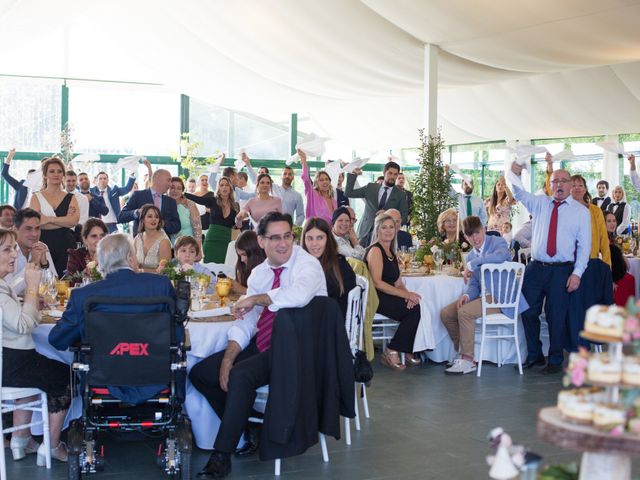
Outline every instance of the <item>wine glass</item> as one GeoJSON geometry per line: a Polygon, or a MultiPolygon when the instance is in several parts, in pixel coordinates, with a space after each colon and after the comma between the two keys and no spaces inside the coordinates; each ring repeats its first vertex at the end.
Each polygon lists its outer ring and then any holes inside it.
{"type": "Polygon", "coordinates": [[[443,252],[441,249],[436,249],[433,253],[433,260],[437,267],[437,270],[440,271],[442,270],[442,265],[444,261],[444,257],[443,252]]]}
{"type": "Polygon", "coordinates": [[[215,290],[220,302],[221,307],[225,307],[225,299],[230,293],[232,284],[229,278],[220,278],[216,283],[215,290]]]}

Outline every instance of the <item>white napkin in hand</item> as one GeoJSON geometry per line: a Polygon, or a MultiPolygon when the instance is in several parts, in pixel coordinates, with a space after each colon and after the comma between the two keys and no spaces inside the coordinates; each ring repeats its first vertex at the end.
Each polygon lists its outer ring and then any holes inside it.
{"type": "Polygon", "coordinates": [[[515,161],[520,165],[526,168],[528,164],[528,161],[532,155],[539,153],[545,153],[549,150],[542,146],[528,145],[517,145],[515,151],[516,156],[515,161]]]}
{"type": "Polygon", "coordinates": [[[565,149],[552,157],[554,161],[558,161],[571,160],[576,158],[571,149],[565,149]]]}
{"type": "MultiPolygon", "coordinates": [[[[318,137],[316,134],[312,133],[302,141],[296,145],[296,150],[299,149],[305,153],[309,157],[319,157],[323,155],[326,150],[325,146],[326,138],[318,137]]],[[[287,166],[292,164],[299,161],[299,157],[297,153],[289,158],[286,162],[287,166]]]]}
{"type": "Polygon", "coordinates": [[[234,162],[234,166],[237,171],[240,171],[245,165],[244,161],[242,159],[242,154],[246,154],[246,150],[244,148],[240,148],[236,153],[236,159],[234,162]]]}
{"type": "Polygon", "coordinates": [[[460,176],[462,180],[468,183],[472,182],[472,178],[468,175],[464,173],[461,173],[456,165],[450,163],[449,167],[450,171],[460,176]]]}
{"type": "Polygon", "coordinates": [[[216,173],[218,172],[222,162],[224,158],[224,154],[218,154],[220,155],[216,156],[215,161],[207,166],[205,169],[206,172],[211,173],[216,173]]]}
{"type": "Polygon", "coordinates": [[[354,160],[343,167],[342,170],[345,173],[353,173],[354,169],[358,168],[362,168],[365,165],[370,161],[370,158],[364,158],[356,157],[354,160]]]}
{"type": "Polygon", "coordinates": [[[342,170],[340,163],[340,161],[328,161],[325,166],[325,171],[329,176],[331,180],[331,184],[334,189],[337,188],[338,180],[339,175],[342,170]]]}
{"type": "Polygon", "coordinates": [[[116,168],[123,168],[128,171],[137,172],[138,168],[139,161],[146,159],[142,156],[133,155],[135,156],[129,156],[119,159],[116,164],[116,168]]]}
{"type": "Polygon", "coordinates": [[[24,185],[26,187],[31,191],[34,192],[41,190],[43,183],[42,169],[38,169],[28,174],[25,180],[24,185]]]}

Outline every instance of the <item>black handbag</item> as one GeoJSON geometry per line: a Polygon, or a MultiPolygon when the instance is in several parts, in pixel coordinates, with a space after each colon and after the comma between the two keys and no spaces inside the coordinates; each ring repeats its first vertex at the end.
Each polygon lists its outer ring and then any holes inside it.
{"type": "Polygon", "coordinates": [[[363,383],[367,383],[371,381],[373,377],[374,372],[371,364],[366,357],[366,355],[363,351],[357,350],[355,354],[354,365],[354,377],[356,382],[363,383]]]}

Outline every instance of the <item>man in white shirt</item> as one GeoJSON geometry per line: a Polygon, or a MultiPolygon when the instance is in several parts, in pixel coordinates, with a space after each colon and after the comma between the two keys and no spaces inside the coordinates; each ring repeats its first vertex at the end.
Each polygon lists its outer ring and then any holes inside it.
{"type": "Polygon", "coordinates": [[[48,269],[54,278],[57,275],[52,258],[46,244],[40,241],[40,222],[41,218],[40,213],[30,208],[26,208],[18,211],[14,219],[17,234],[18,256],[16,260],[14,272],[7,275],[5,280],[17,295],[21,295],[25,290],[24,273],[27,263],[34,263],[44,269],[48,269]]]}
{"type": "Polygon", "coordinates": [[[282,184],[278,185],[274,184],[272,187],[273,194],[281,199],[284,213],[290,214],[293,218],[295,212],[295,225],[300,227],[304,223],[305,217],[302,195],[294,189],[292,185],[294,178],[294,172],[292,168],[288,166],[283,168],[282,177],[282,184]]]}
{"type": "MultiPolygon", "coordinates": [[[[292,221],[290,215],[277,212],[270,212],[262,218],[257,228],[258,242],[265,252],[267,259],[253,270],[248,282],[247,296],[236,303],[233,310],[236,320],[228,332],[228,344],[226,349],[207,358],[193,367],[190,373],[191,382],[207,399],[216,413],[222,420],[209,462],[198,475],[199,479],[220,478],[227,476],[231,470],[230,454],[235,450],[247,423],[247,418],[255,399],[255,389],[269,383],[269,352],[272,324],[278,310],[284,308],[300,308],[306,306],[314,296],[327,296],[324,273],[318,260],[300,247],[293,244],[292,221]]],[[[258,447],[251,445],[237,453],[253,453],[258,447]]]]}

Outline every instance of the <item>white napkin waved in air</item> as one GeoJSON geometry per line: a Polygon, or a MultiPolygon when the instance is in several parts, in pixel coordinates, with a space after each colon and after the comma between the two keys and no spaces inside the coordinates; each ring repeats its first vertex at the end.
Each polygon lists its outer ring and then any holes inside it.
{"type": "Polygon", "coordinates": [[[365,165],[370,161],[370,158],[363,158],[357,157],[341,169],[345,173],[353,173],[354,169],[359,168],[361,168],[365,165]]]}
{"type": "Polygon", "coordinates": [[[596,145],[603,149],[605,151],[612,153],[624,155],[625,152],[624,145],[616,142],[596,142],[596,145]]]}
{"type": "Polygon", "coordinates": [[[547,148],[542,146],[530,145],[517,145],[515,149],[515,161],[520,165],[526,167],[531,156],[540,153],[544,153],[548,152],[547,148]]]}
{"type": "Polygon", "coordinates": [[[473,179],[468,175],[459,171],[459,169],[454,164],[450,164],[449,167],[450,171],[460,176],[462,180],[466,182],[466,183],[470,183],[473,179]]]}
{"type": "Polygon", "coordinates": [[[141,161],[146,158],[142,156],[135,155],[131,156],[124,157],[119,159],[116,164],[116,168],[122,168],[129,171],[138,173],[138,166],[141,161]]]}
{"type": "Polygon", "coordinates": [[[216,173],[218,172],[222,162],[224,158],[224,154],[220,153],[222,154],[217,155],[214,162],[213,163],[206,166],[205,171],[205,172],[210,173],[216,173]]]}
{"type": "Polygon", "coordinates": [[[242,159],[242,154],[246,154],[246,150],[243,147],[236,152],[236,159],[234,162],[234,166],[237,171],[240,171],[245,165],[244,161],[242,159]]]}
{"type": "Polygon", "coordinates": [[[35,171],[28,174],[25,180],[24,185],[26,187],[31,191],[35,192],[41,190],[43,183],[43,177],[41,169],[36,169],[35,171]]]}
{"type": "Polygon", "coordinates": [[[575,154],[573,153],[571,149],[565,149],[552,157],[554,161],[559,161],[572,160],[576,158],[575,154]]]}
{"type": "Polygon", "coordinates": [[[334,189],[337,188],[338,178],[342,170],[341,164],[339,160],[335,161],[330,160],[326,163],[324,171],[328,174],[331,180],[331,184],[334,189]]]}
{"type": "MultiPolygon", "coordinates": [[[[325,142],[329,139],[317,136],[315,133],[311,133],[310,135],[296,145],[296,150],[299,149],[305,153],[309,157],[320,157],[326,152],[325,142]]],[[[299,161],[299,157],[297,153],[289,158],[286,162],[287,166],[299,161]]]]}

